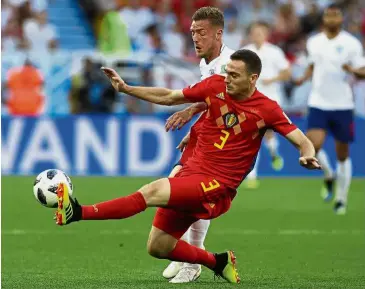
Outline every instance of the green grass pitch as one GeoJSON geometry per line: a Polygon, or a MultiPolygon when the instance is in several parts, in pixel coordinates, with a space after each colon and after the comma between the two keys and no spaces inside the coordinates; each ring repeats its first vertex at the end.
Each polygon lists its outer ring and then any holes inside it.
{"type": "MultiPolygon", "coordinates": [[[[241,188],[229,212],[220,218],[212,221],[206,242],[207,249],[216,252],[232,249],[236,252],[242,283],[236,288],[365,288],[365,179],[357,179],[352,182],[347,216],[334,216],[332,205],[323,203],[319,196],[321,179],[263,179],[259,189],[249,191],[241,188]]],[[[40,289],[63,288],[173,288],[234,288],[223,280],[214,280],[212,272],[204,268],[200,279],[193,284],[179,285],[170,284],[160,275],[169,261],[153,259],[146,252],[146,243],[155,209],[151,209],[128,220],[82,222],[63,227],[56,226],[53,217],[54,210],[45,208],[36,202],[32,193],[33,177],[2,177],[2,288],[40,289]]],[[[128,194],[136,190],[150,179],[142,178],[122,178],[74,177],[75,194],[81,202],[89,204],[128,194]]]]}

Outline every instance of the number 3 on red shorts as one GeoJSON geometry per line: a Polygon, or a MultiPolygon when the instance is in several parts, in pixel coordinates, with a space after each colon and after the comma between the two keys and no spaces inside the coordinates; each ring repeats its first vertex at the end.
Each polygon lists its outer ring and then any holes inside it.
{"type": "Polygon", "coordinates": [[[209,182],[207,187],[202,181],[201,184],[202,188],[205,193],[220,187],[220,185],[218,181],[214,179],[213,178],[212,182],[209,182]]]}

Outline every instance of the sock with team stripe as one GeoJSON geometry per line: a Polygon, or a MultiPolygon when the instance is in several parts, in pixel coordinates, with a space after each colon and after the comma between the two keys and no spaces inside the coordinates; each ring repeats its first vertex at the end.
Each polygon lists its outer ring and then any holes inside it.
{"type": "Polygon", "coordinates": [[[182,240],[178,240],[178,241],[175,247],[169,254],[167,258],[173,261],[185,262],[192,264],[200,264],[212,269],[216,266],[216,260],[214,254],[194,246],[189,244],[182,240]]]}
{"type": "Polygon", "coordinates": [[[108,201],[100,203],[90,206],[82,206],[82,220],[97,220],[118,219],[122,219],[130,217],[145,210],[147,206],[145,200],[143,196],[139,191],[128,196],[118,198],[108,201]]]}

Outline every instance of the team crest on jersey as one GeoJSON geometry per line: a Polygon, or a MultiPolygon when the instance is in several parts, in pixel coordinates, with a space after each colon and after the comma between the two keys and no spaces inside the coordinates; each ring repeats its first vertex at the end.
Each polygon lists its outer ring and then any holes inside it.
{"type": "Polygon", "coordinates": [[[215,72],[214,68],[213,68],[209,70],[209,74],[212,75],[216,74],[215,73],[215,72]]]}
{"type": "Polygon", "coordinates": [[[221,68],[221,72],[219,73],[224,74],[226,73],[226,65],[222,65],[221,68]]]}
{"type": "Polygon", "coordinates": [[[233,113],[228,113],[223,116],[226,128],[231,128],[237,124],[238,124],[238,117],[233,113]]]}
{"type": "Polygon", "coordinates": [[[216,97],[222,100],[225,100],[224,93],[222,92],[217,94],[216,93],[216,97]]]}
{"type": "Polygon", "coordinates": [[[337,46],[336,49],[338,53],[342,53],[344,47],[342,46],[337,46]]]}

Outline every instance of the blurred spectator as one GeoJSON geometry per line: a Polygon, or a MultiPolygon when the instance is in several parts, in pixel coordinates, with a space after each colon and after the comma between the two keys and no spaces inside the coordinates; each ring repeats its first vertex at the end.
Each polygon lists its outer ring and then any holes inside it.
{"type": "Polygon", "coordinates": [[[48,0],[31,0],[31,5],[32,11],[38,13],[46,10],[48,5],[48,0]]]}
{"type": "Polygon", "coordinates": [[[302,16],[306,14],[307,6],[308,5],[312,4],[311,1],[313,0],[278,0],[278,4],[280,5],[287,4],[292,6],[294,10],[294,13],[298,16],[302,16]]]}
{"type": "Polygon", "coordinates": [[[169,0],[161,0],[160,2],[159,0],[156,10],[156,20],[158,24],[160,31],[164,33],[169,30],[173,29],[177,22],[177,19],[175,15],[171,10],[171,1],[169,0]]]}
{"type": "Polygon", "coordinates": [[[19,24],[22,28],[23,27],[25,22],[29,19],[33,18],[35,16],[32,9],[31,3],[30,1],[26,1],[20,4],[17,8],[18,18],[19,24]]]}
{"type": "Polygon", "coordinates": [[[114,105],[116,101],[117,95],[115,91],[111,86],[109,80],[104,77],[100,70],[101,64],[92,62],[94,61],[90,58],[85,58],[83,62],[83,67],[79,74],[73,75],[69,99],[71,113],[75,114],[97,112],[109,113],[113,112],[114,105]]]}
{"type": "Polygon", "coordinates": [[[7,76],[7,82],[5,85],[8,89],[8,98],[6,102],[10,114],[14,115],[31,116],[35,116],[41,114],[44,110],[44,96],[42,92],[44,79],[42,73],[28,60],[20,67],[15,67],[9,70],[7,76]]]}
{"type": "Polygon", "coordinates": [[[244,33],[243,30],[238,27],[238,22],[236,18],[230,18],[226,24],[225,25],[225,30],[223,35],[224,43],[230,48],[234,50],[238,50],[239,48],[243,46],[244,33]]]}
{"type": "Polygon", "coordinates": [[[115,11],[110,10],[104,14],[100,25],[98,37],[98,46],[101,51],[106,54],[118,54],[118,56],[122,57],[130,54],[132,49],[126,26],[121,19],[118,13],[115,11]]]}
{"type": "Polygon", "coordinates": [[[161,35],[159,30],[157,24],[150,24],[136,40],[135,43],[139,50],[151,54],[151,56],[155,54],[160,53],[164,50],[164,48],[161,35]]]}
{"type": "Polygon", "coordinates": [[[146,7],[140,7],[140,0],[130,0],[127,5],[120,10],[120,15],[122,20],[127,27],[128,33],[133,43],[139,35],[146,29],[146,27],[155,22],[155,18],[154,15],[150,9],[146,7]]]}
{"type": "Polygon", "coordinates": [[[232,0],[221,0],[216,2],[219,2],[215,4],[218,4],[218,8],[222,10],[224,14],[225,20],[229,20],[232,18],[237,18],[238,16],[238,11],[236,5],[235,6],[232,0]]]}
{"type": "Polygon", "coordinates": [[[272,37],[272,41],[278,43],[288,41],[292,41],[293,38],[297,36],[297,35],[300,30],[300,22],[298,16],[296,15],[292,5],[290,4],[284,4],[280,6],[275,18],[274,23],[272,37]]]}
{"type": "Polygon", "coordinates": [[[194,5],[194,1],[188,0],[184,1],[182,1],[180,5],[181,9],[179,9],[177,16],[181,25],[183,33],[189,34],[189,38],[190,36],[190,32],[191,20],[193,15],[196,10],[195,6],[194,5]]]}
{"type": "Polygon", "coordinates": [[[3,30],[6,26],[9,20],[13,18],[14,17],[15,9],[14,7],[9,4],[8,0],[2,0],[1,3],[1,29],[3,30]]]}
{"type": "Polygon", "coordinates": [[[27,20],[24,24],[23,30],[24,37],[27,42],[29,49],[35,51],[41,51],[39,52],[50,50],[57,48],[57,40],[58,36],[57,35],[56,28],[51,24],[47,23],[47,14],[46,10],[36,14],[36,18],[27,20]]]}
{"type": "Polygon", "coordinates": [[[165,51],[169,56],[182,59],[184,58],[185,46],[185,39],[181,32],[182,32],[179,23],[176,23],[172,28],[171,30],[168,30],[162,35],[163,39],[163,43],[165,50],[165,51]]]}
{"type": "Polygon", "coordinates": [[[246,28],[252,23],[256,21],[262,21],[272,23],[274,13],[271,6],[267,1],[263,0],[254,0],[250,1],[244,0],[238,0],[237,7],[238,7],[240,24],[246,28]]]}
{"type": "Polygon", "coordinates": [[[314,3],[309,4],[307,12],[300,20],[301,24],[301,32],[305,34],[308,34],[319,28],[321,24],[322,18],[321,12],[318,7],[316,3],[312,2],[314,3]]]}
{"type": "Polygon", "coordinates": [[[15,16],[12,16],[12,18],[10,18],[2,31],[2,50],[7,51],[13,51],[21,47],[22,41],[22,31],[18,21],[17,20],[15,16]]]}

